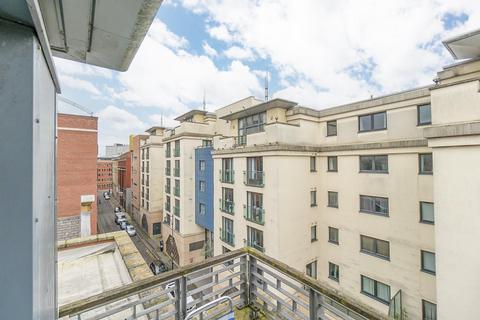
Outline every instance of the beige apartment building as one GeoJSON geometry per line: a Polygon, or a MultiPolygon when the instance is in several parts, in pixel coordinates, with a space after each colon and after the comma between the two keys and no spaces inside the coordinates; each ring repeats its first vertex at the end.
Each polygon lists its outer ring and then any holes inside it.
{"type": "Polygon", "coordinates": [[[141,135],[131,135],[129,139],[129,147],[131,151],[131,173],[132,207],[132,211],[131,213],[134,219],[140,224],[142,217],[140,213],[141,197],[141,189],[140,180],[141,174],[140,170],[141,166],[140,147],[142,141],[149,137],[143,134],[141,135]]]}
{"type": "Polygon", "coordinates": [[[140,183],[140,209],[138,222],[151,238],[161,237],[161,225],[163,217],[163,204],[165,155],[162,140],[164,136],[165,127],[152,127],[146,131],[150,135],[140,141],[140,160],[141,166],[140,175],[141,179],[137,179],[140,183]]]}
{"type": "Polygon", "coordinates": [[[212,138],[215,133],[216,121],[216,115],[200,110],[193,110],[175,119],[180,122],[179,126],[166,131],[163,141],[165,150],[165,156],[164,219],[162,229],[162,234],[166,244],[166,252],[179,267],[204,260],[205,256],[204,248],[205,240],[205,230],[195,223],[195,148],[211,143],[212,138]]]}
{"type": "Polygon", "coordinates": [[[446,67],[438,73],[434,85],[322,110],[311,109],[286,100],[276,99],[235,110],[223,108],[217,112],[220,121],[224,119],[229,133],[214,138],[214,169],[215,179],[214,198],[219,204],[215,209],[215,255],[248,245],[305,272],[340,293],[354,298],[385,314],[401,300],[402,311],[408,319],[470,319],[480,287],[478,272],[480,266],[478,232],[480,216],[471,214],[480,210],[480,61],[473,60],[446,67]],[[457,277],[460,269],[465,276],[457,277]]]}

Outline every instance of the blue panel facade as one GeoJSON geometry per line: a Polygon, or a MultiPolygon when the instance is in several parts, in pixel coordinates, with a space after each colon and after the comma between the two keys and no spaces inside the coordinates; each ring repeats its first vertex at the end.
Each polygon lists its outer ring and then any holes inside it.
{"type": "Polygon", "coordinates": [[[212,147],[203,147],[195,149],[195,223],[212,232],[214,227],[214,218],[213,214],[214,210],[213,195],[214,191],[213,178],[213,168],[212,147]]]}

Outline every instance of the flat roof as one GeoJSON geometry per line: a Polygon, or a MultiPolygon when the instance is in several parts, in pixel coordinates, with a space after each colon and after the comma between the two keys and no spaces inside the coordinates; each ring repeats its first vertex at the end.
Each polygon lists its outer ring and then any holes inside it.
{"type": "Polygon", "coordinates": [[[157,129],[161,129],[165,130],[168,128],[161,126],[152,126],[152,127],[144,131],[150,133],[154,133],[157,129]]]}
{"type": "Polygon", "coordinates": [[[290,109],[298,104],[295,102],[279,98],[274,99],[270,100],[239,111],[221,117],[221,119],[228,120],[232,120],[240,118],[265,111],[273,108],[277,108],[290,109]]]}
{"type": "Polygon", "coordinates": [[[472,31],[462,34],[456,36],[442,41],[443,44],[455,59],[472,59],[480,57],[480,29],[472,31]]]}
{"type": "Polygon", "coordinates": [[[181,115],[174,119],[174,120],[182,122],[183,120],[184,122],[186,118],[187,119],[193,116],[198,114],[205,115],[207,114],[207,110],[193,109],[181,115]]]}

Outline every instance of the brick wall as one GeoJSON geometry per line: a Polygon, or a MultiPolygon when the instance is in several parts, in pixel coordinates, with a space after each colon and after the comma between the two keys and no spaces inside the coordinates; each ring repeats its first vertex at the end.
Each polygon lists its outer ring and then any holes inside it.
{"type": "Polygon", "coordinates": [[[74,238],[80,237],[80,215],[75,216],[67,217],[57,219],[57,239],[58,241],[71,239],[74,238]]]}
{"type": "MultiPolygon", "coordinates": [[[[94,195],[96,200],[92,203],[91,214],[91,230],[92,234],[97,234],[97,152],[98,148],[97,139],[97,118],[73,115],[58,114],[57,123],[58,123],[57,140],[57,215],[59,223],[65,217],[79,217],[81,210],[81,195],[94,195]]],[[[60,240],[64,236],[59,232],[58,236],[60,240]]],[[[63,230],[64,226],[59,226],[58,231],[63,230]]],[[[61,224],[71,225],[66,222],[61,224]]],[[[77,223],[79,228],[80,222],[77,223]]]]}

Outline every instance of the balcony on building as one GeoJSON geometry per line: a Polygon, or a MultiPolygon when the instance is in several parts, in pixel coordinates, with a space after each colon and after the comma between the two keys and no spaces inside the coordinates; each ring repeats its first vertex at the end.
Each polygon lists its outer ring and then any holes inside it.
{"type": "Polygon", "coordinates": [[[252,170],[248,171],[243,171],[244,177],[244,184],[248,186],[263,187],[264,185],[264,171],[259,171],[252,170]]]}
{"type": "Polygon", "coordinates": [[[234,170],[230,169],[226,169],[228,170],[220,170],[220,181],[224,183],[234,183],[234,170]]]}
{"type": "Polygon", "coordinates": [[[235,244],[235,236],[233,232],[225,229],[224,228],[220,228],[220,239],[226,243],[232,246],[236,245],[235,244]]]}
{"type": "MultiPolygon", "coordinates": [[[[361,302],[340,293],[325,283],[307,276],[303,273],[250,247],[245,247],[234,251],[207,259],[199,263],[193,264],[115,288],[96,295],[60,306],[59,315],[62,319],[141,319],[186,319],[189,312],[193,312],[202,319],[223,319],[233,311],[235,319],[304,319],[384,320],[388,318],[386,314],[381,314],[361,302]]],[[[232,314],[228,319],[234,319],[232,314]]]]}
{"type": "Polygon", "coordinates": [[[223,212],[228,213],[232,215],[234,214],[234,202],[230,200],[226,199],[219,199],[220,205],[219,204],[219,209],[223,212]]]}
{"type": "Polygon", "coordinates": [[[180,197],[180,187],[178,186],[176,187],[174,187],[174,195],[178,197],[180,197]]]}
{"type": "Polygon", "coordinates": [[[265,221],[265,212],[264,208],[253,206],[244,205],[244,218],[249,221],[262,225],[264,225],[265,221]]]}

